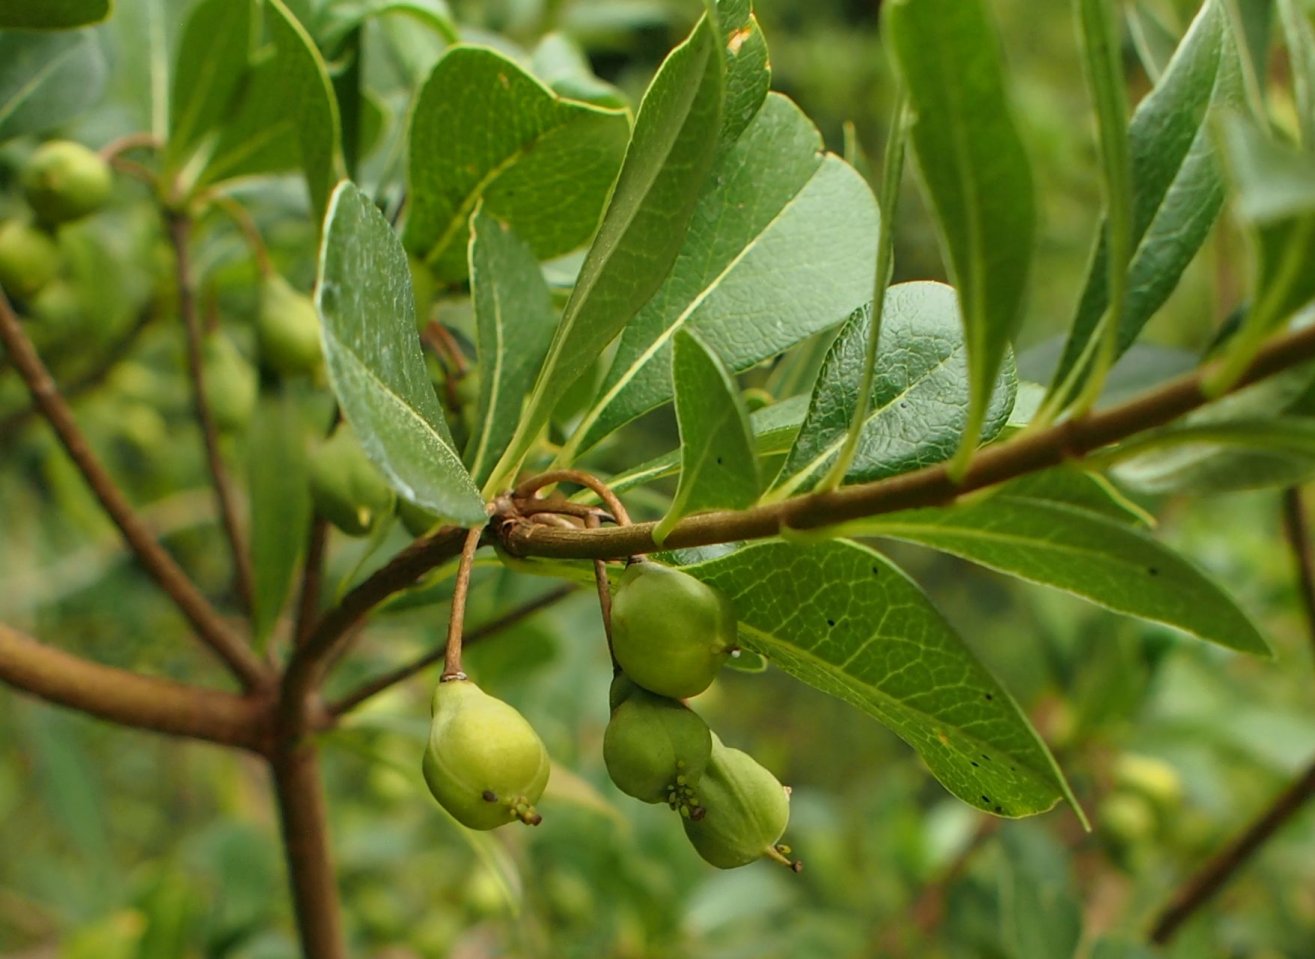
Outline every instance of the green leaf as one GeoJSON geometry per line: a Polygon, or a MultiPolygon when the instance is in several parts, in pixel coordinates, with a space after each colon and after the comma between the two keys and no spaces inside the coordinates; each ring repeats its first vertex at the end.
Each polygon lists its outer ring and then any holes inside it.
{"type": "Polygon", "coordinates": [[[985,669],[912,581],[878,552],[848,541],[832,541],[809,547],[774,541],[753,545],[686,567],[686,571],[726,592],[739,616],[741,642],[790,675],[846,702],[882,722],[914,748],[945,787],[968,804],[1001,816],[1020,817],[1046,811],[1064,798],[1077,808],[1059,768],[1015,702],[985,669]]]}
{"type": "Polygon", "coordinates": [[[469,219],[481,197],[485,212],[510,225],[541,260],[566,253],[586,243],[591,235],[623,157],[628,129],[625,112],[562,99],[501,53],[482,47],[456,46],[442,57],[419,93],[410,123],[409,174],[410,201],[405,232],[406,246],[430,264],[441,280],[454,281],[465,277],[469,219]]]}
{"type": "Polygon", "coordinates": [[[773,93],[732,148],[717,159],[679,255],[663,285],[624,330],[612,364],[592,408],[577,429],[569,455],[585,450],[625,423],[671,399],[670,357],[672,337],[683,328],[695,330],[733,372],[740,372],[838,322],[871,298],[879,217],[870,189],[857,173],[836,156],[824,153],[819,132],[792,101],[773,93]]]}
{"type": "Polygon", "coordinates": [[[757,499],[760,489],[758,466],[746,410],[737,386],[718,357],[693,333],[682,329],[675,337],[672,364],[676,412],[681,440],[681,470],[678,488],[670,509],[653,530],[653,539],[660,547],[670,529],[683,517],[708,509],[745,509],[757,499]]]}
{"type": "Polygon", "coordinates": [[[1067,850],[1048,833],[1040,829],[1024,827],[1002,831],[1000,839],[1005,868],[1000,870],[999,881],[1001,905],[1001,944],[1008,959],[1072,959],[1081,937],[1083,924],[1082,905],[1073,882],[1067,850]]]}
{"type": "Polygon", "coordinates": [[[72,33],[38,33],[0,32],[0,142],[19,135],[44,132],[62,125],[96,102],[104,91],[108,70],[104,53],[91,32],[80,31],[72,33]]]}
{"type": "Polygon", "coordinates": [[[1237,332],[1224,348],[1223,366],[1207,381],[1207,389],[1216,391],[1237,377],[1254,356],[1265,338],[1304,305],[1315,298],[1315,154],[1297,151],[1274,142],[1249,121],[1232,114],[1222,121],[1222,139],[1228,174],[1236,189],[1236,215],[1247,229],[1253,263],[1252,302],[1237,332]]]}
{"type": "Polygon", "coordinates": [[[184,26],[175,57],[170,109],[170,130],[165,154],[173,167],[181,166],[187,156],[206,136],[219,127],[230,110],[246,73],[254,44],[256,27],[255,4],[250,0],[203,0],[192,9],[184,26]]]}
{"type": "Polygon", "coordinates": [[[216,183],[241,178],[297,170],[300,160],[300,149],[295,116],[289,112],[278,86],[284,70],[277,51],[272,46],[260,51],[248,69],[232,113],[221,126],[200,179],[201,184],[216,183]]]}
{"type": "Polygon", "coordinates": [[[621,171],[599,230],[588,253],[516,433],[492,475],[497,483],[516,472],[559,398],[594,363],[595,359],[662,283],[682,245],[696,202],[716,150],[724,93],[724,67],[710,26],[704,19],[689,38],[667,57],[644,96],[621,171]]]}
{"type": "Polygon", "coordinates": [[[515,431],[523,405],[553,335],[557,317],[535,253],[509,227],[486,212],[481,206],[471,221],[470,274],[476,321],[480,387],[477,421],[467,443],[465,456],[476,485],[487,479],[496,459],[515,431]]]}
{"type": "MultiPolygon", "coordinates": [[[[1133,193],[1132,258],[1129,269],[1128,291],[1115,350],[1120,356],[1135,340],[1150,317],[1163,305],[1210,231],[1222,204],[1223,190],[1219,165],[1207,121],[1211,107],[1241,101],[1241,84],[1237,52],[1219,0],[1206,0],[1156,87],[1135,109],[1129,129],[1133,193]]],[[[1058,407],[1067,404],[1084,386],[1101,319],[1109,305],[1106,229],[1102,226],[1083,293],[1051,388],[1058,407]]]]}
{"type": "Polygon", "coordinates": [[[1278,10],[1284,38],[1287,45],[1295,110],[1300,127],[1302,144],[1308,149],[1315,149],[1315,28],[1298,0],[1278,0],[1278,10]]]}
{"type": "Polygon", "coordinates": [[[263,395],[249,431],[248,474],[251,521],[251,562],[253,575],[252,632],[256,647],[263,649],[285,603],[306,538],[312,512],[309,488],[303,426],[292,395],[263,395]]]}
{"type": "Polygon", "coordinates": [[[887,7],[885,25],[909,99],[911,114],[910,136],[925,189],[931,202],[952,281],[959,293],[968,359],[970,402],[956,467],[961,467],[978,444],[999,373],[1019,325],[1031,261],[1036,217],[1030,163],[1010,112],[997,37],[983,0],[896,0],[887,7]]]}
{"type": "Polygon", "coordinates": [[[1102,475],[1076,466],[1062,466],[1023,476],[1002,487],[1002,491],[1019,498],[1042,501],[1096,513],[1115,521],[1150,526],[1154,524],[1154,518],[1129,500],[1102,475]]]}
{"type": "Polygon", "coordinates": [[[1297,485],[1315,476],[1315,418],[1271,416],[1259,419],[1195,424],[1141,435],[1110,455],[1114,476],[1122,486],[1147,494],[1174,493],[1208,494],[1297,485]]]}
{"type": "Polygon", "coordinates": [[[1055,502],[1022,498],[1006,490],[996,495],[951,507],[914,510],[866,519],[847,526],[845,530],[921,544],[1028,581],[1061,589],[1110,609],[1169,626],[1232,649],[1267,655],[1270,649],[1254,625],[1222,589],[1181,556],[1138,529],[1096,513],[1055,502]]]}
{"type": "Polygon", "coordinates": [[[67,29],[99,22],[110,16],[111,0],[0,0],[0,29],[22,29],[45,30],[67,29]]]}
{"type": "MultiPolygon", "coordinates": [[[[944,461],[954,453],[966,427],[968,412],[968,370],[962,324],[954,289],[938,282],[912,282],[888,288],[867,416],[845,482],[864,482],[944,461]]],[[[806,420],[773,488],[774,499],[810,490],[823,478],[844,443],[856,407],[872,311],[866,307],[856,312],[835,340],[818,377],[806,420]]],[[[998,373],[982,433],[984,441],[993,438],[1006,425],[1017,385],[1011,360],[998,373]]]]}
{"type": "Polygon", "coordinates": [[[427,371],[415,329],[415,310],[406,253],[387,221],[354,184],[344,182],[332,193],[320,252],[317,304],[323,326],[324,351],[331,384],[347,418],[368,454],[400,495],[445,520],[465,526],[477,526],[486,520],[482,499],[458,457],[427,371]]]}
{"type": "Polygon", "coordinates": [[[339,0],[321,10],[321,21],[316,32],[328,49],[332,49],[346,35],[368,20],[391,14],[404,15],[428,27],[450,44],[459,40],[457,28],[447,3],[442,0],[339,0]]]}
{"type": "Polygon", "coordinates": [[[1126,10],[1131,38],[1143,68],[1154,85],[1158,84],[1177,47],[1179,38],[1162,22],[1152,5],[1146,0],[1133,0],[1126,10]]]}
{"type": "Polygon", "coordinates": [[[266,0],[270,32],[277,50],[275,84],[283,110],[294,118],[302,168],[309,192],[312,214],[317,221],[323,219],[328,196],[335,182],[344,176],[338,109],[326,64],[307,31],[280,0],[266,0]]]}

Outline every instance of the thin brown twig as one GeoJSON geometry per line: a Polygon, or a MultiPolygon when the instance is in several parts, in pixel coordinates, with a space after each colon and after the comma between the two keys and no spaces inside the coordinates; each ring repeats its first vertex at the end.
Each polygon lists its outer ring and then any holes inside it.
{"type": "Polygon", "coordinates": [[[1301,598],[1307,621],[1310,625],[1308,636],[1315,653],[1315,557],[1312,548],[1308,516],[1300,487],[1292,487],[1283,492],[1284,531],[1291,551],[1295,568],[1298,592],[1301,598]]]}
{"type": "MultiPolygon", "coordinates": [[[[366,682],[327,705],[327,712],[335,717],[344,715],[374,696],[414,676],[445,658],[446,644],[427,652],[413,661],[366,682]]],[[[472,630],[466,631],[463,637],[463,648],[468,648],[476,643],[489,638],[515,625],[571,595],[578,589],[574,584],[567,583],[559,586],[528,602],[472,630]]]]}
{"type": "Polygon", "coordinates": [[[557,469],[533,476],[518,484],[513,493],[514,498],[520,500],[530,500],[536,492],[545,487],[563,482],[567,482],[588,488],[598,495],[611,512],[618,524],[623,527],[631,525],[631,519],[624,505],[608,485],[597,477],[585,471],[573,469],[557,469]]]}
{"type": "Polygon", "coordinates": [[[108,162],[120,157],[123,153],[136,149],[142,149],[159,150],[163,145],[159,139],[152,134],[144,132],[139,132],[125,135],[111,141],[100,149],[99,156],[108,162]]]}
{"type": "Polygon", "coordinates": [[[293,647],[298,648],[305,644],[318,614],[321,597],[326,549],[328,538],[328,522],[316,513],[311,519],[308,533],[298,605],[293,630],[293,647]]]}
{"type": "Polygon", "coordinates": [[[1218,853],[1182,885],[1156,919],[1150,934],[1150,942],[1163,945],[1169,942],[1184,923],[1217,893],[1268,840],[1315,797],[1315,762],[1292,783],[1232,842],[1218,853]]]}
{"type": "Polygon", "coordinates": [[[474,560],[483,532],[483,528],[475,528],[468,531],[463,546],[455,578],[453,595],[451,600],[447,636],[445,645],[444,666],[441,681],[465,677],[462,668],[462,638],[466,606],[474,560]]]}
{"type": "MultiPolygon", "coordinates": [[[[828,492],[806,494],[740,511],[717,511],[688,517],[677,523],[664,540],[664,549],[676,549],[777,536],[792,530],[820,530],[850,521],[911,508],[952,504],[959,496],[1075,459],[1150,428],[1166,424],[1218,397],[1206,395],[1202,384],[1216,367],[1209,363],[1119,405],[1043,429],[1019,434],[1014,438],[978,451],[959,483],[953,480],[944,464],[828,492]]],[[[654,550],[653,522],[595,530],[566,531],[520,522],[497,523],[503,546],[513,555],[575,559],[621,558],[654,550]]],[[[1315,326],[1307,326],[1274,338],[1262,349],[1246,372],[1228,391],[1234,391],[1315,358],[1315,326]]]]}
{"type": "MultiPolygon", "coordinates": [[[[614,670],[619,669],[614,653],[612,627],[612,598],[606,562],[600,559],[593,561],[596,587],[605,637],[609,654],[614,670]]],[[[596,529],[601,525],[598,515],[590,514],[585,521],[587,528],[596,529]]]]}
{"type": "Polygon", "coordinates": [[[96,457],[66,403],[16,317],[4,293],[0,289],[0,338],[32,397],[88,485],[141,564],[193,627],[198,638],[224,661],[247,688],[264,687],[270,678],[265,666],[233,632],[172,557],[159,544],[96,457]]]}
{"type": "MultiPolygon", "coordinates": [[[[91,390],[102,383],[117,366],[147,327],[156,319],[157,311],[153,305],[142,310],[133,324],[105,350],[95,365],[65,382],[62,391],[66,400],[74,398],[91,390]]],[[[40,408],[34,403],[0,419],[0,438],[7,437],[21,428],[30,420],[40,415],[40,408]]]]}
{"type": "Polygon", "coordinates": [[[168,231],[174,254],[180,313],[184,322],[187,363],[192,386],[194,410],[201,432],[205,454],[222,526],[229,544],[237,590],[243,609],[250,616],[254,594],[253,574],[246,536],[238,515],[236,499],[219,446],[218,431],[206,391],[207,378],[203,356],[203,332],[197,306],[195,285],[188,248],[191,223],[186,214],[166,213],[168,231]]]}
{"type": "Polygon", "coordinates": [[[40,642],[0,623],[0,680],[28,694],[122,725],[266,753],[268,730],[266,704],[256,699],[140,674],[96,663],[40,642]]]}

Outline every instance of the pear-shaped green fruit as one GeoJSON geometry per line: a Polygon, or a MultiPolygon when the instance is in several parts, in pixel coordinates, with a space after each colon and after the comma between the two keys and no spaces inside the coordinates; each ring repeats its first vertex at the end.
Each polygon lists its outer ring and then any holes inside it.
{"type": "Polygon", "coordinates": [[[714,735],[710,759],[699,786],[699,799],[706,812],[700,819],[684,819],[684,829],[695,849],[704,860],[719,868],[735,868],[767,856],[798,870],[802,867],[786,858],[787,848],[778,846],[789,819],[789,793],[773,775],[746,753],[726,746],[714,735]]]}
{"type": "Polygon", "coordinates": [[[707,688],[736,645],[736,622],[732,605],[723,593],[678,569],[648,561],[634,563],[623,573],[613,600],[611,617],[615,658],[626,675],[638,685],[654,693],[678,699],[696,695],[707,688]]]}
{"type": "Polygon", "coordinates": [[[59,268],[60,256],[58,248],[47,234],[20,220],[12,219],[0,225],[0,285],[11,298],[29,300],[54,278],[59,268]]]}
{"type": "Polygon", "coordinates": [[[393,512],[395,494],[382,475],[370,460],[355,435],[346,424],[341,424],[329,440],[315,452],[310,465],[310,484],[313,502],[319,514],[348,535],[363,536],[369,533],[381,519],[393,512]]]}
{"type": "Polygon", "coordinates": [[[312,300],[294,289],[279,274],[271,273],[262,282],[259,307],[256,320],[256,330],[262,361],[268,367],[283,376],[311,375],[317,372],[323,363],[319,318],[312,300]]]}
{"type": "Polygon", "coordinates": [[[40,221],[50,226],[79,219],[101,208],[109,199],[112,189],[112,175],[108,164],[94,151],[76,142],[65,140],[52,140],[43,144],[34,151],[22,170],[21,179],[26,199],[40,221]]]}
{"type": "Polygon", "coordinates": [[[256,371],[241,354],[231,340],[219,330],[206,335],[203,345],[203,364],[205,375],[206,395],[210,412],[218,429],[225,432],[236,432],[244,429],[251,419],[257,399],[258,383],[256,371]]]}
{"type": "MultiPolygon", "coordinates": [[[[614,707],[603,740],[603,757],[612,782],[626,794],[647,803],[665,803],[686,817],[702,815],[697,788],[709,760],[712,738],[706,723],[693,711],[677,700],[659,696],[632,685],[629,693],[614,707]]],[[[613,683],[629,683],[621,674],[613,683]]]]}
{"type": "Polygon", "coordinates": [[[486,830],[517,820],[535,826],[541,819],[535,808],[545,789],[551,766],[543,743],[525,718],[513,707],[483,692],[470,680],[459,678],[438,683],[432,702],[433,717],[423,767],[425,779],[436,800],[455,818],[468,828],[486,830]]]}

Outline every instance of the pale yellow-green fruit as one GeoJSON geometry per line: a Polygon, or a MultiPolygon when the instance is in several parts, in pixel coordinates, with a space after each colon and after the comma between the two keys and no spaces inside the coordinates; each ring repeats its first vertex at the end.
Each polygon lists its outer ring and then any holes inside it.
{"type": "Polygon", "coordinates": [[[207,335],[203,343],[203,364],[208,407],[218,429],[225,432],[236,432],[246,428],[254,411],[258,392],[258,378],[255,370],[226,335],[221,331],[217,330],[207,335]]]}
{"type": "Polygon", "coordinates": [[[710,758],[712,739],[707,724],[694,712],[679,701],[651,693],[631,683],[623,674],[619,674],[612,685],[627,687],[613,708],[603,741],[604,762],[613,783],[626,794],[647,803],[665,803],[686,817],[703,815],[697,788],[710,758]]]}
{"type": "Polygon", "coordinates": [[[32,298],[56,276],[60,261],[59,249],[48,235],[21,220],[12,219],[0,224],[0,285],[9,297],[24,300],[32,298]]]}
{"type": "Polygon", "coordinates": [[[699,799],[706,812],[700,819],[683,819],[685,832],[695,849],[704,860],[721,869],[736,868],[766,856],[799,870],[800,866],[786,859],[784,847],[777,847],[789,820],[789,793],[775,777],[745,752],[724,746],[714,734],[711,756],[699,787],[699,799]]]}
{"type": "Polygon", "coordinates": [[[368,456],[353,432],[343,423],[335,432],[313,455],[310,464],[310,489],[317,512],[343,532],[353,536],[363,536],[372,531],[381,519],[393,512],[396,495],[368,456]]]}
{"type": "Polygon", "coordinates": [[[1112,769],[1112,778],[1117,788],[1142,794],[1152,801],[1159,809],[1169,812],[1181,805],[1183,798],[1182,780],[1175,768],[1158,758],[1136,753],[1124,753],[1117,758],[1112,769]]]}
{"type": "Polygon", "coordinates": [[[283,376],[313,375],[320,369],[323,361],[319,318],[312,299],[298,292],[280,275],[271,272],[262,282],[255,327],[262,361],[268,367],[283,376]]]}
{"type": "Polygon", "coordinates": [[[80,219],[103,207],[110,197],[113,183],[110,167],[98,153],[76,142],[65,140],[52,140],[43,144],[35,150],[23,167],[21,180],[26,199],[40,222],[51,226],[80,219]]]}
{"type": "Polygon", "coordinates": [[[439,683],[433,695],[430,734],[423,762],[424,777],[433,796],[458,822],[472,829],[489,830],[516,820],[535,826],[542,820],[534,805],[541,799],[549,777],[550,765],[546,748],[526,719],[510,705],[487,694],[468,679],[460,678],[439,683]]]}
{"type": "Polygon", "coordinates": [[[736,643],[736,616],[726,595],[679,569],[649,561],[633,563],[622,575],[612,605],[613,652],[623,671],[634,683],[654,693],[677,699],[691,697],[705,690],[728,659],[736,643]]]}

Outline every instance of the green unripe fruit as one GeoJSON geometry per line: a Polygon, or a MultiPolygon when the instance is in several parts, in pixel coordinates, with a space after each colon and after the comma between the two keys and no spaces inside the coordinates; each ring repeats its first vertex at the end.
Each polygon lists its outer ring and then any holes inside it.
{"type": "Polygon", "coordinates": [[[249,423],[257,401],[258,383],[255,369],[249,364],[229,338],[217,331],[208,335],[203,344],[203,365],[205,373],[206,395],[210,412],[218,429],[227,432],[238,432],[249,423]]]}
{"type": "Polygon", "coordinates": [[[60,259],[59,250],[48,235],[20,220],[11,220],[0,225],[0,285],[10,297],[26,300],[31,298],[53,279],[58,271],[60,259]]]}
{"type": "Polygon", "coordinates": [[[348,535],[363,536],[369,533],[381,519],[393,512],[395,495],[379,471],[370,460],[352,431],[344,424],[315,452],[310,465],[310,485],[313,501],[319,514],[348,535]]]}
{"type": "Polygon", "coordinates": [[[483,692],[471,681],[461,678],[438,683],[432,702],[432,722],[423,764],[424,777],[435,799],[458,821],[471,829],[488,830],[516,820],[535,826],[541,819],[535,808],[545,789],[551,766],[543,743],[525,718],[513,707],[483,692]]]}
{"type": "Polygon", "coordinates": [[[317,372],[323,363],[319,318],[312,300],[293,289],[281,275],[271,273],[262,282],[259,308],[256,319],[256,330],[262,361],[271,369],[283,376],[311,375],[317,372]]]}
{"type": "MultiPolygon", "coordinates": [[[[647,803],[665,803],[686,817],[702,816],[697,787],[710,758],[712,738],[706,723],[695,713],[679,701],[656,695],[630,684],[631,690],[613,710],[603,740],[603,757],[612,782],[626,794],[647,803]]],[[[629,682],[622,675],[613,684],[629,682]]]]}
{"type": "Polygon", "coordinates": [[[773,775],[744,752],[724,746],[718,738],[713,736],[712,754],[699,786],[700,800],[706,811],[702,819],[684,819],[685,833],[703,860],[721,869],[735,868],[767,856],[800,871],[801,866],[786,859],[787,848],[777,845],[789,821],[789,793],[773,775]]]}
{"type": "Polygon", "coordinates": [[[736,622],[732,606],[724,594],[683,571],[649,561],[633,563],[622,576],[612,604],[613,654],[628,678],[651,692],[678,699],[694,696],[707,688],[736,645],[736,622]]]}
{"type": "Polygon", "coordinates": [[[40,146],[27,161],[22,173],[22,184],[27,201],[40,221],[50,226],[79,219],[101,208],[110,198],[113,183],[110,167],[99,154],[76,142],[55,139],[40,146]]]}
{"type": "Polygon", "coordinates": [[[1181,779],[1174,767],[1155,757],[1132,753],[1124,753],[1118,757],[1113,767],[1113,779],[1117,788],[1141,794],[1153,802],[1156,807],[1167,812],[1179,808],[1183,799],[1183,788],[1181,779]]]}

